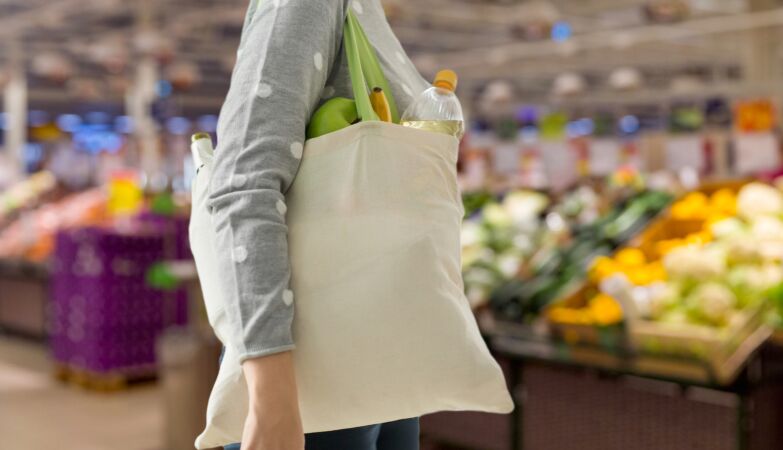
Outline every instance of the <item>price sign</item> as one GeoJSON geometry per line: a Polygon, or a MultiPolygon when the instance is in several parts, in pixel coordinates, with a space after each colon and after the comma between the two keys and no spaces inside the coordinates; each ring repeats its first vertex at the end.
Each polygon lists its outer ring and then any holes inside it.
{"type": "Polygon", "coordinates": [[[618,168],[620,164],[621,149],[619,140],[608,138],[599,138],[592,140],[590,147],[590,166],[592,174],[602,176],[608,175],[618,168]]]}
{"type": "Polygon", "coordinates": [[[493,151],[493,172],[500,174],[511,175],[517,171],[520,154],[520,149],[517,143],[512,141],[513,142],[498,142],[493,151]]]}
{"type": "Polygon", "coordinates": [[[570,186],[577,178],[577,155],[571,149],[568,141],[546,141],[541,143],[541,155],[543,158],[547,174],[551,187],[556,190],[561,190],[570,186]]]}
{"type": "Polygon", "coordinates": [[[704,149],[703,138],[698,135],[687,135],[683,136],[673,136],[666,141],[666,165],[667,169],[675,172],[685,168],[695,169],[699,172],[703,171],[707,165],[704,149]]]}
{"type": "Polygon", "coordinates": [[[759,133],[736,133],[733,138],[735,153],[735,169],[737,173],[745,175],[765,171],[774,170],[780,166],[779,143],[774,134],[767,132],[761,132],[759,133]]]}

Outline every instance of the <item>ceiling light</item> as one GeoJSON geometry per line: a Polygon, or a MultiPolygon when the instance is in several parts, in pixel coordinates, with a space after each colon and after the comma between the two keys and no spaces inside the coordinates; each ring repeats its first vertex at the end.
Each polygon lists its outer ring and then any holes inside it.
{"type": "Polygon", "coordinates": [[[582,75],[577,73],[568,72],[558,75],[554,82],[553,89],[553,94],[560,96],[569,96],[581,94],[586,90],[587,84],[585,79],[582,75]]]}
{"type": "Polygon", "coordinates": [[[617,69],[612,72],[609,78],[609,84],[613,89],[625,91],[630,90],[637,89],[643,85],[643,78],[638,69],[629,67],[623,67],[617,69]]]}
{"type": "Polygon", "coordinates": [[[60,53],[52,52],[44,52],[33,57],[32,64],[32,70],[34,74],[41,77],[57,83],[63,83],[69,79],[74,73],[75,69],[72,63],[67,57],[60,53]]]}

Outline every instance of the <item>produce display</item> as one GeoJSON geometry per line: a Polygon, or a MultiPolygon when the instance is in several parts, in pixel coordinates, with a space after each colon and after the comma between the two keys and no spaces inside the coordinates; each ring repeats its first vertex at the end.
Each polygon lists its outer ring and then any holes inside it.
{"type": "Polygon", "coordinates": [[[495,313],[504,320],[515,321],[534,319],[542,309],[554,300],[577,288],[583,283],[590,262],[597,257],[611,253],[615,248],[635,235],[658,213],[667,205],[670,199],[668,194],[653,191],[639,193],[618,204],[598,219],[585,225],[578,224],[566,231],[567,238],[564,245],[540,248],[531,260],[528,272],[521,277],[509,281],[494,292],[490,302],[495,313]]]}
{"type": "MultiPolygon", "coordinates": [[[[181,207],[176,200],[169,192],[163,192],[147,197],[140,186],[137,173],[132,171],[115,171],[106,185],[65,195],[60,191],[55,200],[32,202],[28,201],[23,209],[19,209],[0,229],[0,258],[12,261],[22,261],[40,263],[47,261],[54,250],[56,233],[65,229],[81,228],[97,226],[113,226],[132,233],[134,220],[145,220],[149,214],[163,216],[175,216],[181,207]]],[[[50,180],[48,172],[42,172],[33,176],[28,180],[31,184],[25,191],[40,190],[54,182],[50,180]],[[34,190],[31,186],[38,186],[34,190]]],[[[20,192],[20,188],[15,188],[14,192],[20,192]]],[[[186,213],[187,208],[182,208],[182,212],[186,213]]],[[[13,198],[21,198],[17,194],[13,198]]]]}
{"type": "Polygon", "coordinates": [[[463,229],[463,271],[467,296],[474,306],[488,302],[498,317],[506,321],[523,322],[533,320],[544,306],[583,282],[589,261],[600,255],[605,255],[637,233],[653,217],[669,203],[670,195],[653,191],[632,192],[608,210],[602,205],[596,191],[586,186],[580,186],[557,200],[533,191],[517,191],[509,193],[500,201],[488,200],[478,212],[465,221],[463,229]]]}
{"type": "MultiPolygon", "coordinates": [[[[772,303],[783,309],[783,192],[764,183],[749,183],[737,192],[729,188],[718,189],[711,193],[692,192],[673,204],[668,215],[659,219],[632,242],[613,256],[600,256],[593,259],[589,271],[589,282],[577,295],[547,309],[547,319],[555,326],[615,326],[632,319],[631,335],[642,351],[659,351],[682,353],[701,357],[736,348],[746,336],[760,326],[764,310],[772,303]],[[690,342],[682,349],[683,336],[691,336],[690,342]]],[[[781,322],[777,314],[773,320],[781,322]]]]}
{"type": "Polygon", "coordinates": [[[485,191],[477,191],[475,192],[467,192],[462,195],[463,205],[465,212],[465,218],[470,218],[486,204],[494,201],[493,195],[485,191]]]}
{"type": "Polygon", "coordinates": [[[24,208],[37,202],[41,197],[50,192],[56,187],[57,183],[55,176],[51,172],[43,171],[31,175],[18,183],[11,186],[0,194],[0,223],[12,214],[20,209],[24,208]]]}
{"type": "Polygon", "coordinates": [[[547,241],[557,240],[557,236],[547,227],[540,217],[549,205],[550,200],[546,195],[531,191],[518,191],[507,194],[502,201],[497,201],[489,194],[473,194],[465,204],[466,212],[477,211],[471,218],[466,219],[463,224],[462,235],[462,258],[464,279],[467,297],[475,307],[485,303],[493,291],[504,282],[517,276],[523,268],[523,264],[530,260],[538,247],[545,245],[547,241]]]}
{"type": "Polygon", "coordinates": [[[96,225],[102,222],[107,218],[106,204],[107,200],[105,192],[100,189],[94,189],[68,196],[59,201],[45,204],[34,210],[24,213],[0,232],[0,258],[21,259],[36,262],[41,262],[47,259],[53,251],[56,231],[69,227],[96,225]]]}

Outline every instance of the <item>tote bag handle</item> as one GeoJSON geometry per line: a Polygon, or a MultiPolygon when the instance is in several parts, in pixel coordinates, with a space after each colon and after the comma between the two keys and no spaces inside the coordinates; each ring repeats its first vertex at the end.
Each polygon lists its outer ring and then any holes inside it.
{"type": "Polygon", "coordinates": [[[344,31],[344,47],[346,51],[350,76],[359,118],[363,121],[380,120],[372,107],[368,90],[379,86],[385,92],[389,106],[392,122],[399,123],[399,113],[388,82],[383,72],[376,53],[358,21],[352,11],[348,11],[344,31]]]}

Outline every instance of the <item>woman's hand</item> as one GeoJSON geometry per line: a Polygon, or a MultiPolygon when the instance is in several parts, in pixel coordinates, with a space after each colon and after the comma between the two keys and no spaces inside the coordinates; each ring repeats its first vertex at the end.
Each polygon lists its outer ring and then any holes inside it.
{"type": "Polygon", "coordinates": [[[243,368],[247,382],[249,395],[249,408],[242,439],[242,450],[304,450],[304,437],[299,410],[297,390],[294,374],[294,366],[291,351],[258,358],[246,360],[243,364],[243,368]]]}

